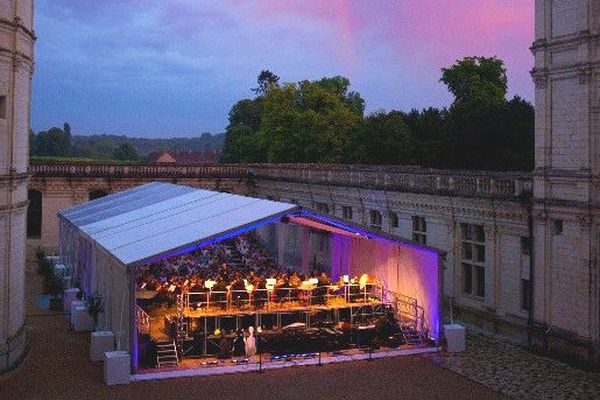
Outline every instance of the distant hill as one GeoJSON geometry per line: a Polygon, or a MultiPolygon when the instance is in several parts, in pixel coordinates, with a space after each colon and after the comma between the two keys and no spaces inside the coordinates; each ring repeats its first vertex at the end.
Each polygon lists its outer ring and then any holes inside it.
{"type": "Polygon", "coordinates": [[[198,137],[180,138],[134,138],[125,136],[111,135],[92,135],[88,136],[78,135],[73,135],[71,139],[71,145],[69,151],[69,155],[76,157],[94,157],[94,155],[100,156],[104,153],[108,153],[109,149],[113,149],[127,143],[133,146],[140,158],[146,158],[150,153],[165,150],[173,150],[177,151],[186,150],[222,150],[225,134],[212,135],[208,133],[204,133],[198,137]]]}

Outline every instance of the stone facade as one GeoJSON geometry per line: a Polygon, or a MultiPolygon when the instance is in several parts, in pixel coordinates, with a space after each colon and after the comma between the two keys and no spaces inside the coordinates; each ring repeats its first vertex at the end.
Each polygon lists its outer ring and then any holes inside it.
{"type": "Polygon", "coordinates": [[[28,145],[28,138],[30,123],[30,100],[31,78],[33,71],[33,48],[35,37],[32,30],[33,22],[33,0],[0,0],[0,7],[0,371],[10,368],[20,360],[26,348],[26,342],[24,332],[24,277],[28,163],[29,154],[28,145]]]}
{"type": "MultiPolygon", "coordinates": [[[[536,65],[532,73],[536,89],[535,169],[532,174],[446,171],[399,167],[322,166],[308,165],[232,165],[186,166],[71,164],[32,165],[30,189],[41,195],[40,233],[27,242],[31,250],[39,246],[56,250],[57,232],[56,211],[103,193],[109,193],[154,180],[160,180],[292,202],[426,243],[447,251],[445,266],[445,294],[455,318],[522,341],[543,352],[599,366],[600,292],[598,257],[600,245],[600,33],[600,0],[536,0],[535,39],[532,49],[536,65]]],[[[21,256],[19,230],[23,230],[22,208],[17,207],[10,217],[15,223],[0,225],[0,232],[14,257],[21,256]]],[[[23,184],[13,183],[12,199],[0,204],[23,204],[23,184]]],[[[3,153],[0,163],[2,182],[23,182],[8,170],[3,153]]],[[[19,75],[2,87],[23,89],[29,81],[19,75]]],[[[9,148],[16,154],[23,154],[22,138],[12,137],[9,148]]],[[[7,23],[6,29],[18,30],[17,37],[28,38],[20,23],[7,23]]],[[[8,100],[23,105],[26,98],[8,91],[8,100]]],[[[22,171],[26,162],[14,156],[15,171],[22,171]]],[[[20,302],[13,303],[17,310],[22,301],[22,291],[16,291],[20,302]]],[[[18,320],[8,328],[22,326],[22,311],[18,320]]],[[[12,15],[5,6],[0,15],[12,15]]],[[[10,185],[2,183],[3,194],[10,185]]],[[[23,261],[19,259],[13,265],[20,267],[23,261]]],[[[0,4],[25,4],[5,1],[0,4]]]]}
{"type": "Polygon", "coordinates": [[[600,308],[598,258],[600,246],[600,16],[600,0],[536,0],[535,41],[532,48],[536,65],[532,73],[535,84],[535,103],[536,113],[533,223],[535,240],[534,323],[548,333],[536,346],[560,356],[573,357],[574,353],[581,359],[596,364],[600,363],[600,308]]]}
{"type": "Polygon", "coordinates": [[[42,195],[41,237],[28,239],[31,254],[38,245],[54,252],[57,245],[57,210],[89,200],[91,194],[100,191],[109,193],[155,180],[174,182],[191,186],[226,191],[289,202],[316,209],[409,239],[414,239],[413,217],[421,217],[426,223],[418,232],[427,244],[447,251],[445,266],[445,292],[448,304],[452,301],[454,316],[486,329],[526,341],[529,311],[523,307],[522,280],[529,277],[531,257],[523,251],[522,242],[531,242],[529,222],[531,206],[532,176],[526,173],[499,173],[432,170],[404,167],[325,166],[315,165],[231,165],[189,166],[69,164],[32,164],[30,190],[38,190],[42,195]],[[483,241],[483,296],[465,292],[465,272],[463,268],[463,236],[464,224],[481,226],[485,237],[483,241]],[[379,218],[372,219],[372,213],[377,211],[379,218]]]}

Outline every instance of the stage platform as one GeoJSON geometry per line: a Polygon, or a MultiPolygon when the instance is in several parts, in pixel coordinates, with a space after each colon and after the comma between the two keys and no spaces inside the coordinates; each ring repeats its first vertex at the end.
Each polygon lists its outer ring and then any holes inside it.
{"type": "MultiPolygon", "coordinates": [[[[355,302],[332,305],[320,304],[305,306],[293,306],[268,309],[264,308],[256,309],[233,309],[225,310],[216,308],[212,309],[203,308],[194,310],[188,307],[183,309],[183,315],[191,320],[196,320],[203,332],[209,331],[206,325],[212,319],[211,329],[222,329],[222,320],[234,319],[234,329],[246,329],[250,326],[258,327],[263,325],[264,319],[271,317],[271,325],[282,329],[284,316],[290,316],[296,314],[302,318],[294,322],[304,322],[307,328],[311,326],[311,318],[320,313],[331,313],[330,318],[337,324],[340,320],[340,313],[347,313],[350,324],[363,317],[381,314],[385,312],[383,308],[391,304],[375,300],[364,302],[355,302]]],[[[164,317],[175,317],[178,307],[162,307],[154,308],[146,311],[150,318],[150,336],[156,340],[168,340],[169,336],[164,328],[164,317]]]]}
{"type": "Polygon", "coordinates": [[[187,360],[178,367],[158,369],[144,369],[130,377],[132,381],[139,381],[215,375],[250,372],[257,372],[261,370],[268,370],[289,367],[336,363],[391,357],[408,356],[441,351],[441,347],[419,346],[404,345],[396,349],[383,349],[374,351],[370,353],[355,349],[331,353],[322,353],[320,359],[316,356],[311,358],[287,360],[270,361],[267,356],[263,356],[263,362],[259,364],[259,355],[255,356],[248,364],[235,365],[232,360],[224,360],[221,364],[213,365],[203,365],[202,362],[207,362],[207,359],[200,360],[187,360]]]}

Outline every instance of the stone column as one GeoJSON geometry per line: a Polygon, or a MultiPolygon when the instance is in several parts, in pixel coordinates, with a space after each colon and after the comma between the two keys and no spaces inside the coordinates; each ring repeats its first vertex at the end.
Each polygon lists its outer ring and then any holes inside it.
{"type": "Polygon", "coordinates": [[[0,0],[0,191],[0,371],[14,367],[22,358],[26,344],[24,332],[24,283],[28,164],[29,153],[28,144],[30,124],[30,106],[31,78],[33,71],[33,48],[35,36],[32,30],[33,0],[0,0]]]}

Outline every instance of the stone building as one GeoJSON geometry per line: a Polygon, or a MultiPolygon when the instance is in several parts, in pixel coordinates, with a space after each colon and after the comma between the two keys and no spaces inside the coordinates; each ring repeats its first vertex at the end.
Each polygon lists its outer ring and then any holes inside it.
{"type": "Polygon", "coordinates": [[[30,105],[31,79],[33,71],[33,48],[35,37],[32,29],[33,23],[33,0],[0,0],[0,7],[0,371],[10,368],[22,358],[26,345],[24,330],[24,277],[28,163],[29,154],[28,141],[30,122],[30,105]]]}
{"type": "Polygon", "coordinates": [[[33,165],[31,169],[28,247],[32,250],[39,246],[52,250],[57,247],[57,210],[86,200],[153,180],[160,180],[293,202],[446,250],[445,295],[455,318],[528,344],[546,353],[599,366],[600,284],[598,275],[600,170],[600,0],[536,0],[536,37],[532,48],[536,65],[532,73],[536,89],[536,169],[530,173],[475,172],[430,170],[408,167],[376,167],[297,165],[108,165],[74,164],[33,165]]]}
{"type": "Polygon", "coordinates": [[[533,224],[535,243],[533,276],[534,288],[534,311],[533,320],[547,331],[542,346],[556,353],[592,361],[597,364],[600,359],[600,307],[598,261],[600,244],[600,0],[536,0],[535,39],[532,49],[536,65],[532,73],[535,84],[535,156],[533,214],[533,224]]]}

